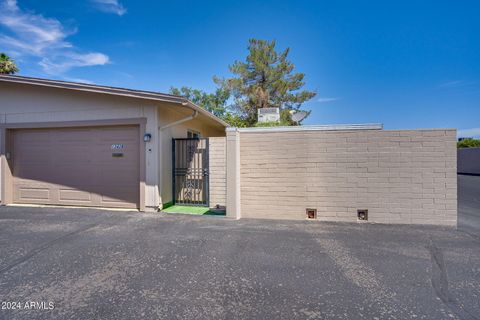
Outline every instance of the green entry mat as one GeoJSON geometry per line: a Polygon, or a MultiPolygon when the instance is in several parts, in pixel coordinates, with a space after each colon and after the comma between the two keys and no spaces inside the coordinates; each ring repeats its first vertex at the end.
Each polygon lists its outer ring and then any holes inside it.
{"type": "Polygon", "coordinates": [[[188,206],[174,205],[166,208],[162,210],[162,212],[171,213],[191,214],[194,215],[225,215],[225,212],[219,211],[213,211],[206,207],[188,206]]]}

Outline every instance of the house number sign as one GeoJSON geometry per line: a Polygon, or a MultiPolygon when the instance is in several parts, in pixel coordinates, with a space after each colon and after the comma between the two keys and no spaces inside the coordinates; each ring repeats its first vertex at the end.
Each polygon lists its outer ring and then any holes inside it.
{"type": "Polygon", "coordinates": [[[120,150],[124,149],[124,145],[122,144],[112,144],[111,147],[112,150],[120,150]]]}

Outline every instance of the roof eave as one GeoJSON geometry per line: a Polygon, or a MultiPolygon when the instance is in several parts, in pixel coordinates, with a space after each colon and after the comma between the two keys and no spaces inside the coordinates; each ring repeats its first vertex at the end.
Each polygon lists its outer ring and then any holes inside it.
{"type": "Polygon", "coordinates": [[[128,89],[95,85],[79,83],[37,78],[7,75],[0,75],[0,81],[23,84],[35,85],[40,86],[56,88],[79,91],[96,93],[127,97],[143,99],[155,101],[167,102],[180,104],[195,110],[225,127],[229,127],[227,123],[194,103],[183,97],[159,93],[146,91],[128,89]]]}

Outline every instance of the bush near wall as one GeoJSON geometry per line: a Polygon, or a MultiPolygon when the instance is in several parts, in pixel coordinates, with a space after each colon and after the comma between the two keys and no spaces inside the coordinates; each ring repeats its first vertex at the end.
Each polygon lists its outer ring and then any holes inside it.
{"type": "Polygon", "coordinates": [[[480,146],[480,139],[476,139],[468,138],[457,142],[457,148],[479,148],[480,146]]]}

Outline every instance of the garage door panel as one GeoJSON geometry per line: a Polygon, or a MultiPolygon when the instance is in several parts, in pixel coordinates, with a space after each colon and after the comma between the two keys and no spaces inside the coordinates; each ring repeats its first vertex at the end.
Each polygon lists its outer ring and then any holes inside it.
{"type": "Polygon", "coordinates": [[[51,197],[50,190],[49,188],[35,188],[24,186],[19,186],[15,195],[16,200],[23,201],[30,201],[37,202],[50,201],[51,197]]]}
{"type": "Polygon", "coordinates": [[[139,208],[139,126],[119,126],[117,127],[107,127],[17,130],[13,133],[14,193],[14,202],[20,203],[62,204],[69,205],[139,208]],[[114,157],[112,153],[122,153],[124,157],[114,157]],[[120,149],[112,148],[112,144],[121,145],[120,149]]]}
{"type": "Polygon", "coordinates": [[[114,142],[122,140],[123,141],[134,142],[138,142],[138,136],[133,136],[135,135],[138,129],[133,127],[129,128],[121,128],[117,127],[119,128],[107,128],[98,130],[98,135],[100,139],[106,141],[110,142],[114,142]]]}
{"type": "Polygon", "coordinates": [[[95,140],[95,130],[99,131],[97,130],[99,129],[90,129],[92,128],[84,129],[73,129],[71,128],[66,130],[62,130],[61,134],[56,137],[56,141],[59,143],[83,142],[89,142],[89,143],[95,140]]]}
{"type": "MultiPolygon", "coordinates": [[[[131,156],[121,156],[123,157],[110,156],[110,158],[103,159],[103,158],[99,156],[100,160],[96,163],[102,171],[108,171],[115,170],[117,174],[127,174],[128,169],[130,168],[138,162],[138,160],[131,156]]],[[[137,171],[134,173],[138,175],[137,171]]]]}
{"type": "Polygon", "coordinates": [[[52,183],[48,181],[43,181],[36,177],[32,175],[28,175],[28,178],[16,177],[15,176],[14,187],[29,186],[31,186],[37,188],[37,187],[48,188],[52,183]]]}
{"type": "Polygon", "coordinates": [[[92,200],[92,193],[90,192],[80,190],[76,189],[68,189],[60,188],[59,191],[59,201],[67,201],[65,202],[72,201],[80,201],[86,203],[90,203],[92,200]]]}
{"type": "MultiPolygon", "coordinates": [[[[21,188],[46,189],[53,191],[58,194],[58,191],[63,190],[74,190],[93,191],[97,192],[92,184],[85,181],[78,181],[77,183],[73,183],[69,181],[68,183],[61,181],[53,181],[53,179],[49,179],[49,181],[45,181],[37,180],[29,178],[21,178],[15,177],[14,184],[14,190],[21,188]]],[[[101,191],[101,188],[106,188],[106,186],[102,186],[102,187],[95,188],[101,191]]]]}
{"type": "Polygon", "coordinates": [[[54,161],[57,163],[65,166],[71,163],[79,164],[84,163],[88,163],[92,162],[91,160],[92,154],[95,150],[91,147],[85,146],[76,146],[74,151],[71,146],[61,146],[60,144],[59,148],[55,152],[55,157],[54,161]]]}
{"type": "Polygon", "coordinates": [[[107,186],[118,185],[131,188],[132,186],[137,185],[136,183],[132,182],[132,180],[136,180],[138,179],[135,174],[130,173],[126,173],[122,175],[109,174],[105,172],[101,172],[100,177],[100,184],[105,188],[107,188],[107,186]]]}
{"type": "Polygon", "coordinates": [[[15,157],[21,162],[25,163],[47,162],[51,161],[51,156],[50,158],[51,151],[49,147],[43,147],[39,145],[38,146],[34,146],[26,144],[25,149],[13,150],[15,153],[15,157]]]}
{"type": "Polygon", "coordinates": [[[75,169],[73,163],[68,166],[57,166],[54,171],[49,180],[50,181],[68,185],[73,184],[94,184],[94,180],[96,176],[95,168],[91,168],[91,167],[83,163],[78,164],[78,165],[75,169]]]}
{"type": "MultiPolygon", "coordinates": [[[[44,168],[41,163],[37,163],[29,164],[31,163],[27,163],[15,171],[15,176],[17,180],[19,179],[23,179],[35,181],[44,181],[42,180],[46,178],[46,176],[42,171],[44,168]]],[[[43,162],[46,163],[48,162],[43,162]]]]}
{"type": "Polygon", "coordinates": [[[27,142],[32,145],[44,145],[45,143],[50,141],[50,133],[44,130],[29,130],[29,131],[17,137],[16,138],[17,141],[21,143],[25,143],[27,142]]]}
{"type": "Polygon", "coordinates": [[[84,190],[88,190],[92,192],[96,192],[97,190],[95,187],[95,181],[96,177],[92,176],[91,174],[85,175],[80,175],[75,173],[71,173],[65,175],[61,177],[60,176],[54,177],[47,182],[53,185],[53,184],[68,188],[80,189],[84,190]]]}
{"type": "Polygon", "coordinates": [[[52,174],[45,174],[43,165],[36,164],[31,166],[26,166],[21,170],[16,171],[15,176],[16,183],[28,184],[43,183],[48,184],[67,185],[72,187],[76,187],[84,185],[95,185],[95,180],[99,176],[95,172],[87,171],[87,169],[83,170],[73,170],[69,167],[55,166],[55,170],[52,170],[52,174]]]}
{"type": "Polygon", "coordinates": [[[101,195],[101,202],[102,206],[108,207],[114,205],[116,206],[114,207],[122,206],[130,208],[134,206],[131,205],[133,199],[127,189],[123,191],[118,191],[114,194],[110,195],[101,195]],[[130,201],[125,201],[129,199],[130,197],[130,201]]]}

